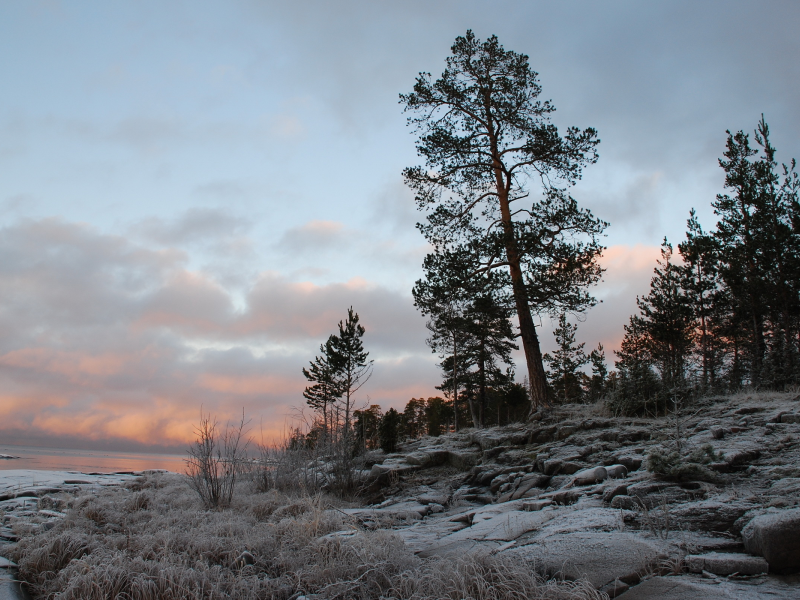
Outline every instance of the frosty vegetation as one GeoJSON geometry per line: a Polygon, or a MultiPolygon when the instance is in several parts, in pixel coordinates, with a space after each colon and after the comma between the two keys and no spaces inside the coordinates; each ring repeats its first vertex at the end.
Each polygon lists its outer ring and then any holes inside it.
{"type": "Polygon", "coordinates": [[[240,481],[229,511],[207,510],[179,475],[154,473],[133,484],[75,496],[62,495],[53,508],[67,512],[68,516],[52,530],[22,539],[11,556],[20,566],[20,575],[36,598],[55,595],[64,600],[96,600],[127,597],[136,600],[250,598],[288,599],[317,593],[319,598],[454,599],[598,599],[603,597],[586,583],[544,581],[525,563],[483,555],[466,556],[456,559],[419,559],[400,540],[387,530],[365,531],[357,522],[337,509],[345,505],[322,495],[255,491],[252,481],[240,481]],[[330,533],[348,529],[361,532],[353,538],[327,537],[330,533]]]}

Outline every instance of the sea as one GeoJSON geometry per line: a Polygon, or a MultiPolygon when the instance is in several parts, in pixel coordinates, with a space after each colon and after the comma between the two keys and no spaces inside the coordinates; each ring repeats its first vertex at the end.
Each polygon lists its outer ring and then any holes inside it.
{"type": "Polygon", "coordinates": [[[175,455],[140,453],[62,449],[7,445],[0,443],[0,454],[17,457],[12,459],[0,459],[0,471],[22,469],[60,471],[74,471],[86,473],[108,473],[137,471],[160,469],[179,473],[184,472],[186,455],[175,455]]]}

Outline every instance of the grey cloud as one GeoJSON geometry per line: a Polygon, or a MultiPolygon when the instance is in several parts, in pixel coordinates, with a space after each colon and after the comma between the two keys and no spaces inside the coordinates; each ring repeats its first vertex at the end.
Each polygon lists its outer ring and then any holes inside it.
{"type": "Polygon", "coordinates": [[[333,221],[312,220],[300,226],[290,228],[284,232],[274,247],[284,253],[289,253],[295,255],[304,255],[315,254],[321,251],[333,251],[344,250],[354,238],[353,232],[348,231],[341,222],[333,221]]]}
{"type": "Polygon", "coordinates": [[[4,439],[57,439],[65,441],[83,438],[101,446],[133,448],[145,443],[164,447],[183,443],[201,406],[225,418],[243,409],[272,428],[279,427],[302,401],[303,378],[300,370],[353,304],[367,329],[365,344],[377,362],[374,381],[363,391],[378,402],[401,404],[410,393],[419,394],[437,378],[426,348],[424,323],[407,297],[360,281],[322,286],[292,283],[279,276],[263,276],[253,287],[243,312],[234,311],[230,292],[208,276],[186,270],[184,257],[180,252],[152,250],[83,225],[50,219],[21,222],[3,229],[0,244],[0,384],[3,390],[0,421],[4,439]]]}
{"type": "Polygon", "coordinates": [[[133,226],[131,231],[148,239],[164,245],[180,245],[199,242],[208,243],[217,241],[221,238],[227,240],[238,238],[250,230],[252,223],[246,219],[217,208],[196,208],[189,209],[175,219],[167,220],[155,217],[148,218],[133,226]]]}

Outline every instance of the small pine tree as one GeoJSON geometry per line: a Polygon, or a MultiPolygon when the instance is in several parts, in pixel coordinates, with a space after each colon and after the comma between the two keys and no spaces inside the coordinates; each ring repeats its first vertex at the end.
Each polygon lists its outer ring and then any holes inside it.
{"type": "Polygon", "coordinates": [[[582,379],[580,369],[590,361],[583,351],[585,344],[576,344],[575,337],[577,326],[569,324],[565,313],[561,313],[554,334],[558,348],[552,354],[546,353],[542,358],[548,365],[548,379],[557,401],[566,403],[581,401],[583,392],[581,385],[582,379]]]}
{"type": "Polygon", "coordinates": [[[648,402],[657,411],[660,388],[658,378],[653,368],[653,361],[649,352],[646,335],[641,317],[631,316],[628,325],[624,326],[625,333],[622,341],[620,350],[615,352],[618,358],[615,364],[617,371],[614,383],[608,401],[608,407],[613,413],[632,414],[640,414],[647,410],[648,402]]]}
{"type": "Polygon", "coordinates": [[[673,262],[673,247],[665,238],[662,245],[661,256],[651,281],[649,295],[637,299],[637,304],[641,313],[641,322],[650,356],[659,369],[663,388],[670,392],[684,388],[687,363],[693,342],[694,330],[694,317],[692,307],[683,288],[684,277],[680,267],[673,262]]]}
{"type": "Polygon", "coordinates": [[[596,349],[592,350],[589,355],[589,360],[592,370],[592,374],[587,383],[586,395],[589,401],[596,402],[605,396],[608,382],[608,369],[606,365],[604,349],[600,342],[596,349]]]}

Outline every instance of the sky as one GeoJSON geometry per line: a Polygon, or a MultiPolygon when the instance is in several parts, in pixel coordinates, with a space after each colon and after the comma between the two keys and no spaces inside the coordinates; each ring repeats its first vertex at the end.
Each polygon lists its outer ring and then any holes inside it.
{"type": "MultiPolygon", "coordinates": [[[[412,397],[432,396],[441,378],[410,292],[428,248],[413,225],[422,218],[401,178],[402,168],[420,163],[397,94],[410,92],[418,71],[440,74],[455,37],[472,29],[481,40],[495,33],[506,49],[529,55],[559,128],[592,126],[600,132],[599,160],[572,191],[577,200],[607,222],[604,281],[593,292],[601,302],[579,323],[578,338],[588,349],[603,342],[610,364],[637,296],[646,293],[663,236],[679,243],[692,206],[708,230],[716,224],[710,202],[724,189],[719,163],[728,129],[752,131],[764,112],[781,162],[800,155],[800,4],[792,1],[587,2],[501,1],[419,1],[258,2],[245,0],[102,2],[33,1],[0,3],[0,340],[0,438],[4,443],[127,450],[170,450],[185,447],[202,410],[225,422],[244,410],[254,434],[275,440],[296,422],[306,381],[301,372],[352,305],[366,328],[364,343],[375,363],[374,374],[355,400],[400,408],[412,397]]],[[[543,350],[553,349],[552,322],[544,315],[539,322],[543,350]]]]}

